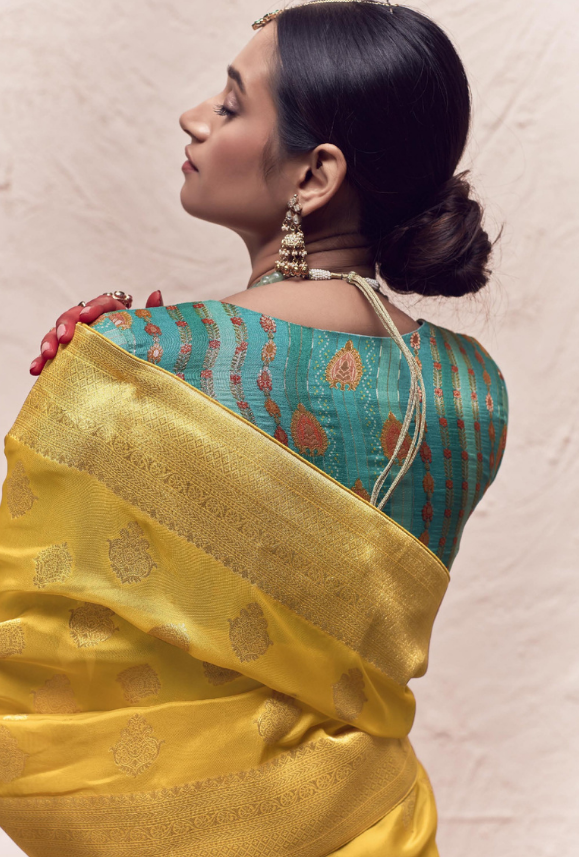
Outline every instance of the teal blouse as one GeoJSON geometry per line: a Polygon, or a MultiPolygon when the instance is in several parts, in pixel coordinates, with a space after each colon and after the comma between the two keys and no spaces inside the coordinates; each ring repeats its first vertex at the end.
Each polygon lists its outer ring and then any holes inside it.
{"type": "MultiPolygon", "coordinates": [[[[376,337],[310,328],[215,299],[163,307],[107,313],[93,324],[98,331],[130,353],[166,369],[263,429],[368,501],[375,482],[394,450],[407,404],[410,381],[409,369],[396,344],[388,336],[376,337]]],[[[506,387],[501,372],[486,350],[474,339],[421,320],[420,329],[403,337],[421,363],[426,390],[427,429],[420,453],[382,510],[423,542],[450,568],[455,557],[466,521],[497,474],[505,446],[508,407],[506,387]]],[[[404,444],[379,499],[383,496],[406,452],[409,438],[404,444]]]]}

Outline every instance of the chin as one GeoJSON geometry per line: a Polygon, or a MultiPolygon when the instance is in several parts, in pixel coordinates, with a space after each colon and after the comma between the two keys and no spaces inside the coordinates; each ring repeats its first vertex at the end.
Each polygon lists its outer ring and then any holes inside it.
{"type": "Polygon", "coordinates": [[[180,198],[181,204],[183,208],[187,213],[191,213],[190,210],[191,207],[190,203],[187,199],[187,189],[186,187],[187,179],[185,179],[185,182],[181,189],[180,194],[180,198]]]}

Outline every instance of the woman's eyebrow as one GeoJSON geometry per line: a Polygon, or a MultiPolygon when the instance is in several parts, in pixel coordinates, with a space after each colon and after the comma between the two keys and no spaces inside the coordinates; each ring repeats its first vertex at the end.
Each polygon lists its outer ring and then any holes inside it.
{"type": "Polygon", "coordinates": [[[245,96],[246,92],[245,87],[240,73],[234,66],[228,65],[227,68],[227,75],[238,84],[240,90],[245,96]]]}

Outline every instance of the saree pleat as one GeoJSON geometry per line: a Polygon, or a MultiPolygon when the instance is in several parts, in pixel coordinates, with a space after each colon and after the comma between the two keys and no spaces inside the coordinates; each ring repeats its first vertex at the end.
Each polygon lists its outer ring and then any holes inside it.
{"type": "Polygon", "coordinates": [[[168,372],[126,353],[90,328],[79,326],[73,341],[44,369],[5,442],[9,468],[0,510],[0,826],[32,857],[160,857],[164,855],[261,855],[323,857],[333,851],[345,857],[378,854],[393,843],[403,857],[435,854],[436,811],[431,791],[407,737],[414,717],[414,699],[407,682],[425,672],[432,625],[449,581],[445,566],[420,542],[369,503],[233,411],[168,372]]]}

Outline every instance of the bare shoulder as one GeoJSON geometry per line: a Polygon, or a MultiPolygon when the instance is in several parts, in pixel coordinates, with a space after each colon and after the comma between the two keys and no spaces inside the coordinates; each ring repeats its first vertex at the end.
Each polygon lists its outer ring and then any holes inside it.
{"type": "MultiPolygon", "coordinates": [[[[340,280],[315,281],[311,280],[287,280],[247,289],[220,299],[224,303],[230,303],[299,325],[321,329],[370,336],[388,336],[387,331],[366,297],[356,286],[340,280]]],[[[388,301],[384,296],[377,294],[402,334],[410,332],[418,328],[418,323],[408,315],[388,301]]]]}

